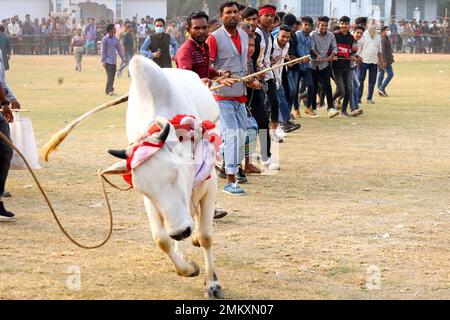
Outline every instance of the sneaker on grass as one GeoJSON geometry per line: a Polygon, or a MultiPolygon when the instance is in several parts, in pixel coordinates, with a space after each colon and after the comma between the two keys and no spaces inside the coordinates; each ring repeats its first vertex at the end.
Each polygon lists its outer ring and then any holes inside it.
{"type": "Polygon", "coordinates": [[[339,111],[335,110],[337,109],[331,108],[328,111],[328,116],[329,118],[333,118],[337,116],[338,114],[339,116],[339,111]]]}
{"type": "Polygon", "coordinates": [[[237,184],[239,183],[228,183],[224,185],[223,192],[231,195],[235,195],[240,196],[245,195],[245,191],[237,184]]]}

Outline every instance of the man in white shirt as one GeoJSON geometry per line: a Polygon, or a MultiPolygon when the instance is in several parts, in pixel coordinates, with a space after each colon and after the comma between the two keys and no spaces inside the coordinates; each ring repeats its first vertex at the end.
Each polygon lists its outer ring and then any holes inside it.
{"type": "Polygon", "coordinates": [[[8,24],[8,33],[10,37],[11,47],[12,52],[17,55],[17,44],[18,38],[22,35],[21,28],[19,24],[17,18],[13,17],[10,24],[8,24]]]}
{"type": "MultiPolygon", "coordinates": [[[[280,111],[279,118],[281,125],[281,130],[285,133],[293,131],[299,129],[300,125],[290,121],[291,113],[291,106],[287,103],[286,96],[284,88],[282,79],[283,75],[283,71],[286,67],[278,68],[274,70],[275,77],[277,89],[277,93],[280,105],[280,111]]],[[[274,41],[273,47],[274,49],[272,55],[272,66],[280,65],[285,62],[285,58],[288,54],[289,48],[289,43],[291,35],[291,27],[285,25],[281,25],[280,30],[277,37],[274,41]]]]}
{"type": "Polygon", "coordinates": [[[369,72],[368,88],[367,103],[373,104],[373,94],[377,78],[378,67],[382,68],[381,51],[381,39],[380,35],[376,33],[375,26],[371,25],[368,30],[364,32],[360,48],[357,55],[361,57],[363,62],[360,69],[359,80],[360,84],[359,93],[359,102],[360,104],[363,95],[364,83],[366,76],[368,70],[369,72]]]}

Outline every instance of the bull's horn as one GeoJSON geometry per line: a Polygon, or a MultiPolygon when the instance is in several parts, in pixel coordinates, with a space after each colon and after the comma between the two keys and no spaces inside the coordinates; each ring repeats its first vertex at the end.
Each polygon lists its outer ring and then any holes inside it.
{"type": "Polygon", "coordinates": [[[127,166],[127,161],[125,160],[121,160],[112,165],[108,168],[102,171],[101,174],[108,175],[115,175],[128,173],[127,166]]]}
{"type": "Polygon", "coordinates": [[[158,138],[160,141],[165,142],[168,137],[168,136],[170,132],[170,124],[171,123],[167,122],[158,137],[158,138]]]}

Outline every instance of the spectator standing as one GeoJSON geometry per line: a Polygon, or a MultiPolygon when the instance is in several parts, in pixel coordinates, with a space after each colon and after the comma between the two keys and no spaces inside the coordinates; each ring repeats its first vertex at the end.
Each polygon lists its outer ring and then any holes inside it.
{"type": "Polygon", "coordinates": [[[52,38],[53,28],[49,20],[47,20],[44,18],[42,18],[41,29],[42,36],[41,43],[41,52],[46,55],[50,54],[52,50],[52,38]]]}
{"type": "Polygon", "coordinates": [[[60,30],[59,47],[59,51],[61,55],[68,55],[69,53],[69,40],[70,38],[69,31],[66,20],[63,18],[60,23],[60,30]]]}
{"type": "Polygon", "coordinates": [[[39,55],[41,51],[41,43],[42,29],[40,24],[39,23],[39,19],[35,18],[32,26],[33,28],[33,43],[32,54],[37,55],[39,55]]]}
{"type": "Polygon", "coordinates": [[[32,52],[32,47],[34,30],[32,24],[29,13],[25,16],[25,20],[22,26],[22,30],[23,46],[21,52],[24,54],[31,54],[32,52]]]}
{"type": "Polygon", "coordinates": [[[106,29],[108,33],[103,37],[101,45],[102,56],[101,60],[102,64],[105,69],[107,75],[106,94],[111,96],[115,95],[113,87],[116,73],[117,61],[117,53],[121,57],[122,61],[127,62],[127,61],[124,55],[122,47],[119,40],[115,36],[115,28],[113,24],[109,24],[106,29]]]}
{"type": "Polygon", "coordinates": [[[381,31],[381,55],[382,65],[378,72],[378,91],[379,95],[385,97],[389,97],[385,90],[394,76],[392,65],[394,61],[393,53],[391,43],[389,39],[388,34],[389,27],[383,27],[381,31]],[[384,77],[386,73],[386,79],[384,77]]]}
{"type": "Polygon", "coordinates": [[[2,53],[3,65],[3,70],[5,71],[9,70],[9,61],[11,52],[10,41],[8,36],[6,34],[4,25],[0,25],[0,49],[2,53]]]}
{"type": "Polygon", "coordinates": [[[166,31],[171,37],[177,41],[179,41],[180,36],[180,32],[176,24],[176,21],[171,21],[166,31]]]}
{"type": "Polygon", "coordinates": [[[95,50],[96,44],[95,45],[96,39],[97,28],[94,22],[94,18],[88,18],[88,23],[85,27],[84,33],[86,42],[86,53],[87,55],[91,55],[95,54],[95,50]]]}
{"type": "Polygon", "coordinates": [[[17,20],[13,17],[11,20],[11,22],[8,26],[8,32],[10,37],[11,49],[11,50],[13,54],[17,54],[18,49],[17,46],[19,38],[21,35],[21,28],[17,20]]]}
{"type": "Polygon", "coordinates": [[[220,24],[218,20],[216,19],[212,19],[209,21],[209,25],[210,31],[211,33],[216,31],[216,30],[220,28],[220,24]]]}
{"type": "Polygon", "coordinates": [[[358,56],[362,57],[362,62],[359,79],[360,84],[359,95],[359,99],[358,103],[360,103],[363,95],[364,87],[364,83],[366,76],[367,72],[369,72],[368,86],[367,103],[373,104],[373,94],[376,83],[377,75],[377,66],[381,66],[381,40],[380,36],[376,33],[375,26],[371,25],[368,30],[364,32],[361,44],[361,48],[359,49],[358,56]]]}
{"type": "Polygon", "coordinates": [[[164,32],[165,20],[161,18],[155,19],[155,34],[148,36],[144,42],[140,50],[140,53],[150,59],[152,59],[162,68],[172,68],[172,61],[178,49],[178,44],[175,39],[170,36],[169,34],[164,32]],[[171,55],[170,46],[172,49],[172,57],[171,55]]]}
{"type": "MultiPolygon", "coordinates": [[[[122,62],[117,72],[117,76],[120,78],[125,67],[127,67],[129,62],[133,56],[135,51],[134,52],[135,45],[134,36],[131,30],[131,26],[130,23],[126,23],[128,24],[125,24],[125,29],[123,33],[122,35],[121,33],[122,42],[125,53],[126,61],[127,62],[123,61],[122,62]]],[[[130,77],[129,70],[128,72],[128,77],[130,77]]]]}
{"type": "Polygon", "coordinates": [[[72,38],[71,44],[73,48],[73,53],[75,58],[76,64],[75,70],[81,72],[82,68],[82,59],[85,43],[85,42],[84,38],[81,33],[81,29],[77,29],[75,34],[72,38]]]}

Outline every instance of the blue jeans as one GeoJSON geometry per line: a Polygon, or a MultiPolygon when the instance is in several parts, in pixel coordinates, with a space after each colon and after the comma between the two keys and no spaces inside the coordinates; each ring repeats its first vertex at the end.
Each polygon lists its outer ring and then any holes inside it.
{"type": "Polygon", "coordinates": [[[237,101],[227,100],[218,101],[220,113],[220,121],[222,136],[222,141],[221,150],[223,155],[224,155],[225,169],[227,175],[238,174],[238,165],[241,164],[244,158],[245,150],[245,144],[247,129],[247,113],[245,104],[237,101]]]}
{"type": "MultiPolygon", "coordinates": [[[[119,68],[118,69],[117,73],[120,74],[121,74],[124,69],[128,66],[130,61],[133,56],[133,52],[125,52],[126,58],[127,60],[126,64],[124,61],[121,61],[121,64],[119,68]]],[[[128,70],[128,76],[130,75],[128,70]]]]}
{"type": "Polygon", "coordinates": [[[352,69],[353,79],[353,93],[351,99],[351,106],[352,110],[356,110],[359,109],[359,89],[360,85],[359,80],[359,71],[358,67],[356,67],[352,69]]]}
{"type": "Polygon", "coordinates": [[[312,70],[310,69],[306,69],[308,70],[300,70],[299,73],[299,79],[303,80],[303,85],[305,85],[307,89],[307,103],[304,105],[308,108],[310,107],[313,99],[314,91],[314,86],[313,81],[312,70]]]}
{"type": "Polygon", "coordinates": [[[279,122],[282,123],[287,121],[291,119],[290,118],[291,107],[287,102],[284,89],[282,85],[280,85],[280,86],[277,90],[277,94],[279,101],[279,107],[280,111],[279,116],[279,122]]]}
{"type": "Polygon", "coordinates": [[[299,91],[299,72],[298,70],[294,68],[294,70],[289,70],[288,68],[287,76],[288,74],[289,94],[289,99],[288,104],[293,105],[294,109],[297,110],[299,109],[298,95],[299,91]]]}
{"type": "Polygon", "coordinates": [[[378,89],[384,91],[394,76],[393,67],[392,69],[392,64],[388,64],[387,66],[378,72],[378,83],[377,85],[378,89]],[[386,72],[387,76],[385,79],[384,77],[386,72]]]}
{"type": "Polygon", "coordinates": [[[369,71],[368,91],[367,100],[372,100],[373,98],[373,94],[376,82],[377,76],[378,67],[377,64],[369,64],[363,63],[360,68],[359,83],[360,81],[359,97],[359,101],[361,101],[363,95],[364,87],[364,83],[366,76],[367,71],[369,71]]]}

